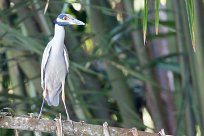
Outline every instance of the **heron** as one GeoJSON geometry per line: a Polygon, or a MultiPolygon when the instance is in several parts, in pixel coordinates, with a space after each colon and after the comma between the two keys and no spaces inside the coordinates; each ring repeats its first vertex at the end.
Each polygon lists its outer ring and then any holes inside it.
{"type": "Polygon", "coordinates": [[[69,62],[68,53],[66,47],[64,43],[65,34],[65,30],[64,28],[65,26],[74,25],[84,25],[86,24],[81,21],[76,19],[72,16],[68,14],[62,13],[56,18],[55,23],[55,25],[54,36],[48,44],[44,50],[41,65],[41,86],[43,90],[43,100],[38,118],[40,118],[43,110],[44,102],[45,101],[47,102],[49,106],[57,106],[59,105],[59,101],[60,93],[67,117],[67,120],[70,120],[65,101],[65,89],[64,89],[66,77],[69,71],[69,62]]]}

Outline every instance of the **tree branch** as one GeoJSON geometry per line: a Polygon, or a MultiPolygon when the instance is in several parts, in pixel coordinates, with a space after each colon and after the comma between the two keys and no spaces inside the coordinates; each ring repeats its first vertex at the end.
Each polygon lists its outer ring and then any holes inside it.
{"type": "MultiPolygon", "coordinates": [[[[38,119],[26,116],[22,117],[18,116],[19,117],[5,116],[1,117],[0,115],[0,128],[10,129],[14,129],[32,131],[37,131],[51,133],[56,133],[57,129],[57,121],[53,120],[49,120],[43,119],[38,120],[38,119]]],[[[64,121],[63,119],[62,123],[63,133],[69,135],[79,135],[98,136],[103,135],[107,136],[108,135],[104,134],[104,125],[96,125],[88,124],[84,122],[64,121]]],[[[135,128],[130,129],[124,128],[109,127],[108,128],[107,123],[104,123],[108,129],[110,136],[155,136],[159,136],[159,134],[157,133],[151,133],[140,131],[139,131],[135,128]]]]}

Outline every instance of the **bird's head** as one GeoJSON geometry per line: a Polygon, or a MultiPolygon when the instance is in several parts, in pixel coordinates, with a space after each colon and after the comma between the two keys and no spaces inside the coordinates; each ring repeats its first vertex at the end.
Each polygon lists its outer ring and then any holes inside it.
{"type": "Polygon", "coordinates": [[[72,15],[61,13],[63,14],[58,15],[57,19],[55,20],[55,24],[57,24],[61,26],[74,25],[85,25],[85,23],[81,22],[83,21],[78,20],[71,16],[72,15]]]}

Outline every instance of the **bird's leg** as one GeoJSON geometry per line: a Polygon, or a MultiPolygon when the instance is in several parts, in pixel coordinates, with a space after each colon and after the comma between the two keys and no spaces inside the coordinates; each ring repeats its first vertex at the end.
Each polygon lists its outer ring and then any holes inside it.
{"type": "Polygon", "coordinates": [[[45,84],[45,88],[43,92],[43,99],[41,107],[40,112],[38,116],[38,119],[40,119],[42,112],[44,104],[45,98],[47,95],[47,91],[46,86],[45,84]]]}
{"type": "Polygon", "coordinates": [[[45,88],[43,92],[43,97],[45,98],[47,95],[47,89],[45,84],[45,88]]]}
{"type": "Polygon", "coordinates": [[[66,105],[65,100],[65,93],[64,86],[64,82],[62,82],[62,99],[66,113],[67,117],[67,120],[70,120],[69,116],[66,105]]]}
{"type": "Polygon", "coordinates": [[[62,99],[65,109],[67,117],[67,119],[69,122],[70,120],[73,127],[73,131],[74,130],[74,126],[73,121],[71,121],[66,107],[65,98],[65,93],[64,86],[64,82],[62,82],[62,99]]]}
{"type": "Polygon", "coordinates": [[[44,99],[45,101],[44,97],[43,100],[41,107],[40,112],[38,116],[38,119],[40,119],[42,112],[44,104],[44,99]]]}

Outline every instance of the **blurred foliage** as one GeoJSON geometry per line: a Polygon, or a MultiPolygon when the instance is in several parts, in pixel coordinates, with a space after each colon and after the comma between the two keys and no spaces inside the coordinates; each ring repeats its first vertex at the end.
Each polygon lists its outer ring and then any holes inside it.
{"type": "MultiPolygon", "coordinates": [[[[48,8],[45,16],[43,12],[47,1],[33,0],[1,0],[0,5],[0,110],[8,107],[12,109],[16,115],[24,115],[28,113],[33,113],[36,117],[39,112],[42,100],[42,90],[40,86],[40,68],[42,53],[49,40],[53,36],[54,20],[60,12],[65,12],[71,14],[87,24],[84,26],[69,26],[65,28],[66,32],[65,43],[68,49],[70,61],[70,72],[66,84],[66,96],[68,108],[72,119],[76,121],[84,120],[89,123],[97,124],[101,124],[106,120],[111,126],[130,127],[136,127],[141,130],[152,131],[157,132],[163,128],[167,134],[180,135],[201,135],[201,131],[204,123],[203,119],[202,104],[200,95],[203,94],[203,82],[199,75],[203,68],[202,65],[196,65],[203,63],[203,49],[199,50],[199,56],[192,50],[196,48],[196,27],[201,29],[204,27],[194,23],[194,13],[194,2],[191,0],[169,1],[151,0],[153,1],[143,0],[70,0],[68,5],[67,0],[50,0],[48,8]]],[[[49,107],[46,103],[43,112],[43,118],[48,118],[53,119],[61,113],[65,120],[65,113],[62,102],[59,107],[49,107]]],[[[4,136],[13,134],[13,130],[0,129],[0,135],[4,136]]],[[[31,132],[23,132],[22,130],[21,135],[32,135],[31,132]]],[[[202,46],[202,41],[197,43],[202,46]]]]}

